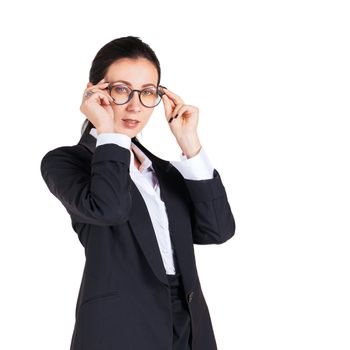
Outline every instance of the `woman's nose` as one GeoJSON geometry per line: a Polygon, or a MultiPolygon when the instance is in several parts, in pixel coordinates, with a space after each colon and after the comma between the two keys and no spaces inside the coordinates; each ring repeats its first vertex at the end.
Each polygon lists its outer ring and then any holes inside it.
{"type": "Polygon", "coordinates": [[[128,106],[137,107],[141,107],[141,103],[139,97],[139,93],[137,91],[133,91],[133,93],[128,103],[128,106]]]}

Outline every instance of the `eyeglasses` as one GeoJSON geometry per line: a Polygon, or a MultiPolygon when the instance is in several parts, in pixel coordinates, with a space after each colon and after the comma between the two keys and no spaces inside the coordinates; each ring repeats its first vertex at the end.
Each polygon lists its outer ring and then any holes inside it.
{"type": "Polygon", "coordinates": [[[109,83],[108,88],[109,92],[115,104],[120,105],[125,104],[131,100],[135,91],[138,92],[140,101],[142,105],[148,108],[152,108],[158,105],[161,101],[162,97],[165,93],[161,89],[166,87],[159,85],[159,87],[150,86],[145,88],[141,90],[133,89],[124,84],[116,82],[117,83],[109,83]]]}

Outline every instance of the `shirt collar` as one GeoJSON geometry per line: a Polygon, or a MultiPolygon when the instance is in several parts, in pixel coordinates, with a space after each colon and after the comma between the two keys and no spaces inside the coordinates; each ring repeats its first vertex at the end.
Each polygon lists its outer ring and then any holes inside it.
{"type": "MultiPolygon", "coordinates": [[[[134,163],[134,151],[136,155],[141,164],[139,168],[139,172],[144,173],[148,171],[154,171],[154,166],[153,168],[152,162],[145,154],[142,150],[131,141],[131,147],[130,151],[131,155],[130,162],[130,169],[137,170],[134,163]],[[132,148],[133,152],[131,150],[132,148]]],[[[97,133],[96,128],[91,128],[90,133],[92,135],[97,139],[97,133]]]]}
{"type": "MultiPolygon", "coordinates": [[[[134,144],[136,143],[131,142],[131,147],[132,149],[135,153],[138,159],[141,163],[141,164],[138,170],[143,173],[144,172],[150,171],[154,171],[154,169],[152,163],[152,162],[139,147],[134,144]]],[[[131,154],[134,163],[134,155],[132,151],[131,154]]]]}

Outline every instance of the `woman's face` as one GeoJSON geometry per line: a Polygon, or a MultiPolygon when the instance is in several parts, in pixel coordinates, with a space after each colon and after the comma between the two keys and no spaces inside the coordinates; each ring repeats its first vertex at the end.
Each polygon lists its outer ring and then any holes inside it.
{"type": "MultiPolygon", "coordinates": [[[[146,84],[153,84],[157,87],[158,77],[158,73],[156,68],[152,62],[144,58],[131,59],[129,58],[122,58],[114,62],[110,65],[104,78],[106,82],[114,83],[122,80],[128,82],[131,89],[137,89],[142,90],[146,84]]],[[[154,109],[143,106],[140,101],[138,93],[135,91],[130,101],[122,105],[118,105],[112,102],[112,106],[114,113],[115,126],[116,130],[121,130],[131,138],[137,135],[144,127],[147,123],[154,109]],[[122,119],[135,119],[140,121],[135,127],[131,127],[122,119]]],[[[127,85],[124,82],[120,84],[127,85]]]]}

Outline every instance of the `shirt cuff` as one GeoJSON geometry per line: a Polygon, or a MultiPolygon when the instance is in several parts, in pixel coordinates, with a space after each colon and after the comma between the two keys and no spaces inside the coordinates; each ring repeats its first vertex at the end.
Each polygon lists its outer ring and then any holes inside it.
{"type": "Polygon", "coordinates": [[[120,133],[101,133],[97,135],[96,148],[97,146],[109,143],[113,143],[130,150],[131,142],[131,138],[128,136],[124,134],[120,133]]]}
{"type": "Polygon", "coordinates": [[[170,162],[182,175],[185,179],[194,180],[199,180],[214,179],[214,168],[209,159],[202,146],[199,153],[191,158],[187,159],[187,157],[182,154],[180,155],[181,161],[172,161],[170,162]]]}

